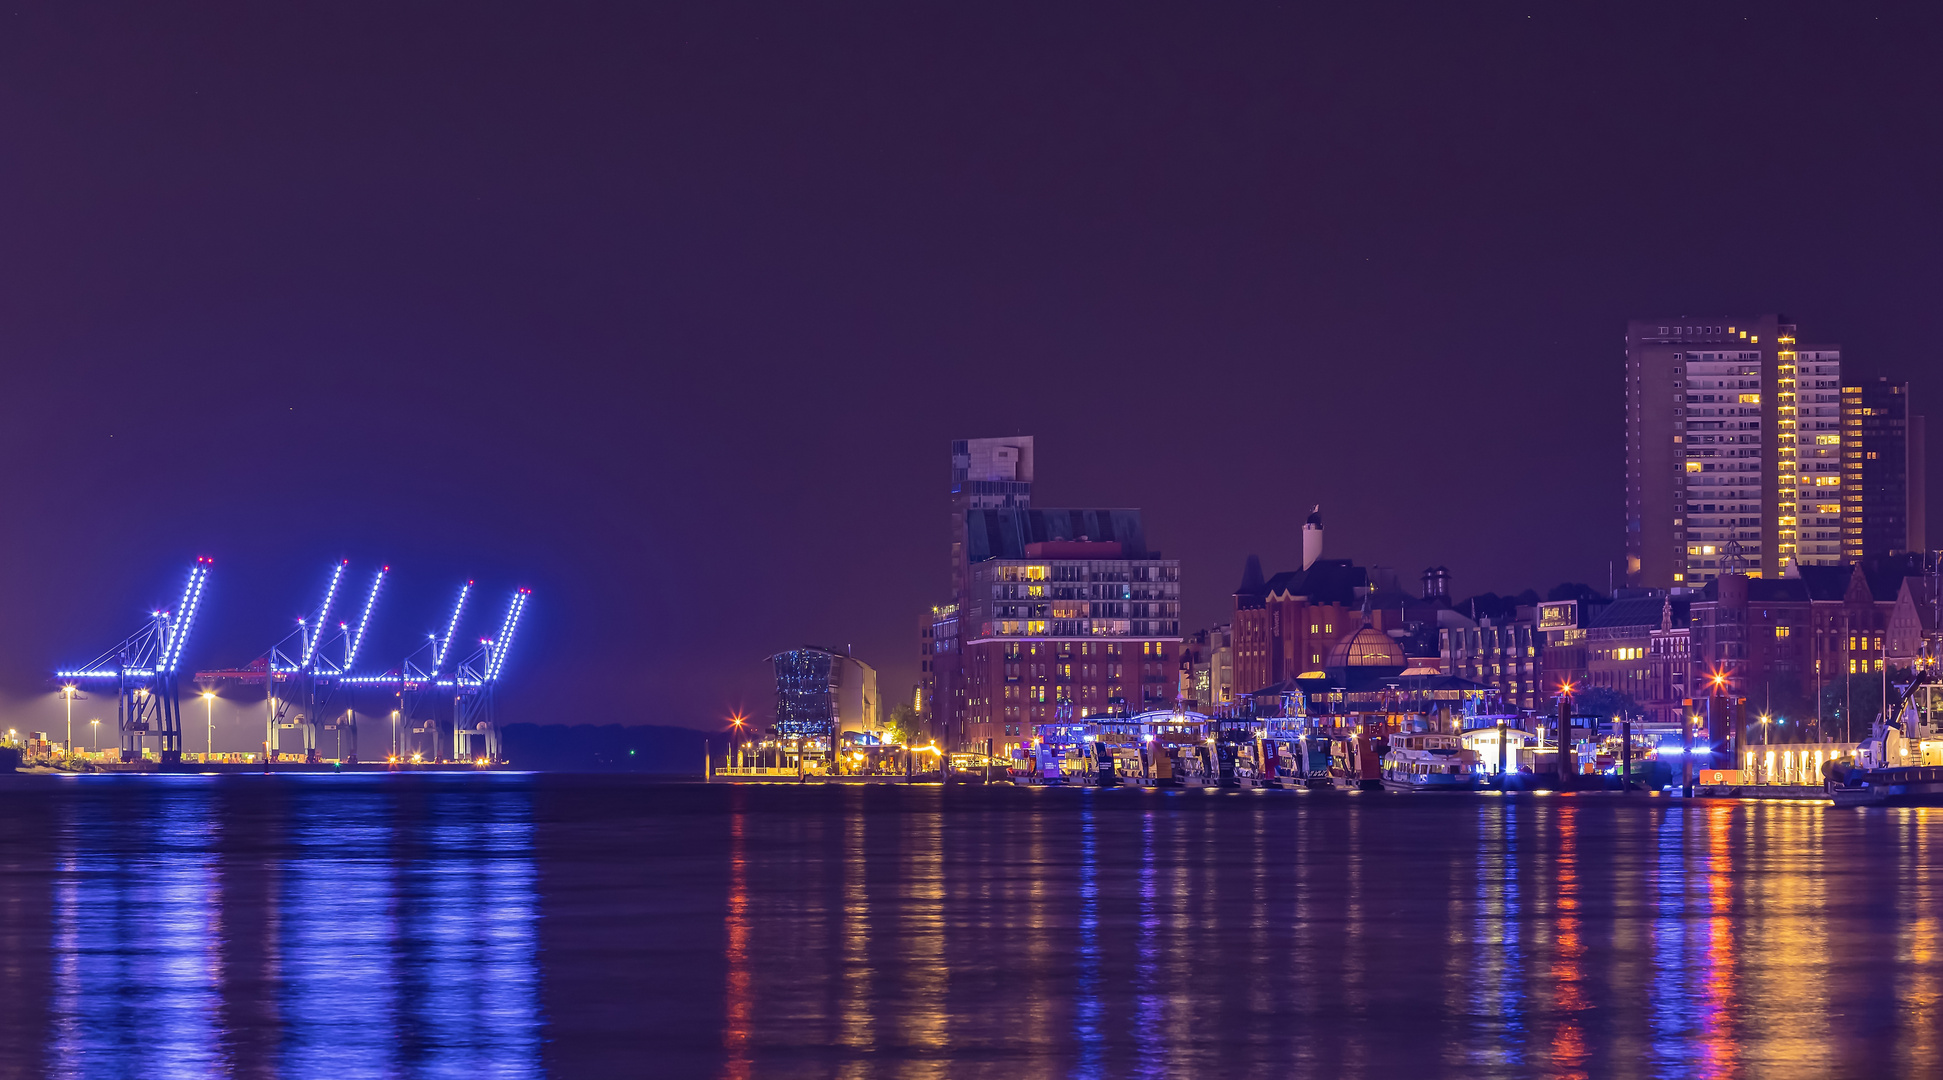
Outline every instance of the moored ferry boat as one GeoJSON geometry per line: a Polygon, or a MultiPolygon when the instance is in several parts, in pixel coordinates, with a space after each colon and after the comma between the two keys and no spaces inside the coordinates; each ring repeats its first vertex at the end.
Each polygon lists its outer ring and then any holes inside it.
{"type": "Polygon", "coordinates": [[[1459,735],[1425,732],[1394,734],[1390,740],[1390,749],[1381,760],[1381,777],[1384,789],[1390,791],[1447,791],[1474,790],[1478,785],[1476,754],[1463,748],[1459,735]]]}

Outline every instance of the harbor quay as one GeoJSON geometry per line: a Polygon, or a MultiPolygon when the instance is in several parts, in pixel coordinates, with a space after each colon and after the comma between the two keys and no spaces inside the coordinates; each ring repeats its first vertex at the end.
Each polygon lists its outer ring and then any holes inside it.
{"type": "MultiPolygon", "coordinates": [[[[1497,709],[1491,692],[1440,687],[1429,677],[1410,692],[1397,688],[1375,696],[1382,711],[1307,712],[1301,693],[1278,694],[1280,707],[1272,712],[1164,710],[1070,718],[1038,726],[1028,743],[1003,753],[945,752],[933,745],[759,736],[708,759],[705,770],[711,783],[978,783],[1036,787],[1298,791],[1307,792],[1642,794],[1650,796],[1809,799],[1831,798],[1831,777],[1883,754],[1881,737],[1867,744],[1821,744],[1737,749],[1712,745],[1697,724],[1684,733],[1625,722],[1595,728],[1569,727],[1563,709],[1556,724],[1528,726],[1525,716],[1497,709]]],[[[1924,733],[1914,740],[1890,744],[1889,752],[1917,767],[1943,767],[1943,740],[1924,733]]],[[[1339,694],[1325,706],[1355,706],[1355,695],[1339,694]]]]}

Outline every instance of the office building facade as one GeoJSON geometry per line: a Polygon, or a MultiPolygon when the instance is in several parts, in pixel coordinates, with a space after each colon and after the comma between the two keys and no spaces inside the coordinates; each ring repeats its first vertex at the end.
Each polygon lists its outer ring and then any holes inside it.
{"type": "Polygon", "coordinates": [[[1537,630],[1533,616],[1502,620],[1486,617],[1475,627],[1446,628],[1439,631],[1441,665],[1444,673],[1497,690],[1502,707],[1511,711],[1537,711],[1550,699],[1545,689],[1543,663],[1544,635],[1537,630]]]}

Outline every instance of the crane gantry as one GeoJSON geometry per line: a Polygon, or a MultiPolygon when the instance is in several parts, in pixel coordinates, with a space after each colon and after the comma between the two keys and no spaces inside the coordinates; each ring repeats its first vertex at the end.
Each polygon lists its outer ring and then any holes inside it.
{"type": "Polygon", "coordinates": [[[142,627],[86,665],[56,672],[56,677],[77,682],[113,681],[118,696],[117,719],[121,757],[124,762],[142,761],[148,740],[155,740],[159,760],[165,764],[179,763],[182,753],[178,669],[200,606],[213,561],[203,556],[192,565],[180,600],[173,609],[153,610],[142,627]]]}

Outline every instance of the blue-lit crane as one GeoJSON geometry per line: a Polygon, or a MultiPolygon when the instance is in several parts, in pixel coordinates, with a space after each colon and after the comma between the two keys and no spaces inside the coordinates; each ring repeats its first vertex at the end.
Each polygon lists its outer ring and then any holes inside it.
{"type": "Polygon", "coordinates": [[[522,587],[514,592],[497,637],[482,640],[478,649],[457,667],[453,748],[455,760],[467,760],[469,741],[477,737],[483,741],[486,761],[496,763],[504,760],[494,714],[495,688],[531,591],[522,587]]]}
{"type": "Polygon", "coordinates": [[[173,610],[153,611],[143,627],[87,665],[55,673],[64,680],[113,681],[117,688],[121,755],[124,763],[143,759],[146,740],[155,739],[160,762],[173,765],[181,759],[181,732],[178,691],[178,668],[196,618],[212,562],[200,557],[192,567],[180,601],[173,610]]]}
{"type": "Polygon", "coordinates": [[[321,728],[349,736],[348,762],[357,762],[354,717],[342,725],[324,720],[339,683],[347,680],[358,655],[389,567],[382,567],[375,575],[354,629],[349,622],[331,623],[331,616],[343,587],[349,560],[341,560],[333,569],[322,600],[315,612],[297,620],[296,627],[245,668],[198,672],[198,679],[266,684],[266,722],[264,746],[265,761],[275,761],[279,754],[278,731],[293,729],[301,731],[305,763],[319,763],[317,732],[321,728]]]}
{"type": "MultiPolygon", "coordinates": [[[[443,637],[433,633],[394,670],[380,675],[356,675],[345,678],[346,683],[392,687],[398,702],[398,717],[404,728],[402,735],[427,734],[431,736],[430,761],[440,760],[440,718],[448,702],[454,702],[452,691],[456,678],[444,672],[451,644],[465,610],[474,582],[468,581],[461,588],[443,637]]],[[[400,752],[411,753],[402,746],[400,752]]]]}
{"type": "Polygon", "coordinates": [[[443,725],[450,722],[451,760],[498,763],[504,760],[494,713],[494,696],[507,654],[531,594],[527,588],[515,591],[496,637],[482,639],[476,651],[455,662],[452,645],[462,621],[474,582],[463,585],[443,636],[433,633],[396,670],[380,675],[345,676],[344,683],[394,687],[405,735],[430,735],[430,761],[441,761],[443,725]],[[481,740],[483,754],[475,758],[472,740],[481,740]]]}

